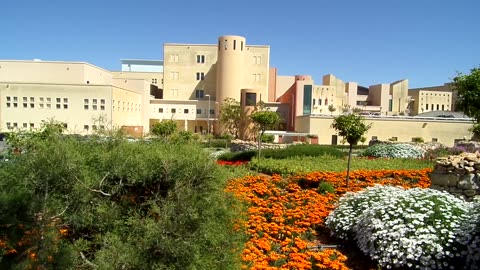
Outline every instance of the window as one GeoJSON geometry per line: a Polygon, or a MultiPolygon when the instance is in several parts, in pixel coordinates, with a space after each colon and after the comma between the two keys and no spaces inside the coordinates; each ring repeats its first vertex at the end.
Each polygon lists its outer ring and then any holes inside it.
{"type": "Polygon", "coordinates": [[[204,80],[204,72],[197,72],[196,75],[196,80],[204,80]]]}
{"type": "Polygon", "coordinates": [[[445,109],[445,107],[444,109],[445,105],[442,105],[442,111],[446,110],[445,109]]]}
{"type": "Polygon", "coordinates": [[[34,103],[30,103],[30,108],[34,108],[34,106],[35,108],[34,103]]]}
{"type": "Polygon", "coordinates": [[[178,63],[179,61],[179,55],[177,54],[170,54],[169,58],[169,62],[172,63],[178,63]]]}
{"type": "Polygon", "coordinates": [[[47,99],[48,104],[49,103],[51,102],[51,98],[49,96],[47,99]]]}
{"type": "Polygon", "coordinates": [[[56,102],[59,103],[61,102],[61,98],[56,98],[56,102]]]}
{"type": "Polygon", "coordinates": [[[61,104],[56,104],[56,109],[61,109],[61,104]]]}
{"type": "Polygon", "coordinates": [[[15,128],[19,127],[18,126],[16,122],[14,123],[13,124],[14,129],[15,128]]]}
{"type": "Polygon", "coordinates": [[[101,99],[100,102],[100,104],[106,104],[106,103],[105,99],[101,99]]]}
{"type": "Polygon", "coordinates": [[[431,104],[431,109],[433,112],[434,108],[434,104],[431,104]]]}
{"type": "Polygon", "coordinates": [[[84,125],[84,130],[87,131],[89,130],[89,125],[84,125]]]}
{"type": "Polygon", "coordinates": [[[100,105],[100,110],[105,110],[105,105],[100,105]]]}
{"type": "Polygon", "coordinates": [[[92,104],[97,104],[97,99],[93,99],[92,102],[92,104]]]}
{"type": "Polygon", "coordinates": [[[96,125],[92,125],[92,128],[93,130],[97,130],[97,126],[96,125]]]}
{"type": "Polygon", "coordinates": [[[42,110],[44,108],[44,104],[42,103],[40,103],[39,106],[42,110]]]}
{"type": "Polygon", "coordinates": [[[204,62],[205,64],[205,55],[197,55],[196,57],[197,63],[203,64],[204,62]]]}
{"type": "Polygon", "coordinates": [[[215,110],[214,109],[210,109],[210,115],[214,115],[215,114],[215,110]]]}
{"type": "Polygon", "coordinates": [[[44,102],[44,98],[42,97],[39,98],[40,102],[44,102]]]}
{"type": "Polygon", "coordinates": [[[312,104],[314,107],[315,105],[315,101],[317,100],[313,99],[312,104]]]}
{"type": "Polygon", "coordinates": [[[436,109],[438,112],[439,108],[439,104],[436,105],[436,109]]]}
{"type": "Polygon", "coordinates": [[[18,107],[18,103],[13,103],[13,107],[16,108],[18,107]]]}
{"type": "Polygon", "coordinates": [[[326,107],[328,104],[328,99],[326,98],[324,103],[326,107]]]}
{"type": "Polygon", "coordinates": [[[89,109],[89,105],[87,104],[85,104],[84,107],[85,110],[88,110],[89,109]]]}
{"type": "Polygon", "coordinates": [[[432,142],[438,142],[438,138],[432,138],[432,142]]]}
{"type": "Polygon", "coordinates": [[[184,109],[184,114],[188,114],[189,113],[189,109],[184,109]]]}
{"type": "Polygon", "coordinates": [[[13,97],[13,101],[16,102],[18,101],[18,98],[17,97],[13,97]]]}
{"type": "Polygon", "coordinates": [[[157,83],[157,79],[155,78],[152,79],[152,84],[156,84],[157,83]]]}
{"type": "MultiPolygon", "coordinates": [[[[322,99],[318,99],[318,105],[321,106],[322,104],[322,99]]],[[[315,105],[315,104],[314,103],[314,105],[315,105]]]]}
{"type": "Polygon", "coordinates": [[[11,105],[11,103],[6,103],[6,107],[10,107],[11,105]]]}
{"type": "Polygon", "coordinates": [[[49,109],[51,108],[51,104],[49,103],[46,104],[48,110],[49,109]]]}
{"type": "Polygon", "coordinates": [[[196,109],[196,114],[202,114],[202,109],[196,109]]]}
{"type": "Polygon", "coordinates": [[[224,43],[224,49],[227,50],[227,40],[225,40],[224,43]]]}
{"type": "Polygon", "coordinates": [[[262,57],[260,56],[253,56],[253,61],[255,65],[260,65],[261,63],[261,61],[262,57]]]}
{"type": "Polygon", "coordinates": [[[252,81],[259,82],[261,79],[261,74],[257,73],[256,74],[252,74],[252,81]]]}
{"type": "Polygon", "coordinates": [[[195,97],[198,99],[203,99],[204,97],[204,90],[195,90],[195,97]]]}
{"type": "Polygon", "coordinates": [[[6,123],[7,129],[11,129],[12,127],[10,122],[8,122],[6,123]]]}
{"type": "Polygon", "coordinates": [[[236,40],[234,40],[233,43],[233,50],[236,50],[236,40]]]}
{"type": "Polygon", "coordinates": [[[256,99],[256,93],[246,93],[246,106],[255,106],[257,102],[256,99]]]}
{"type": "Polygon", "coordinates": [[[30,123],[30,128],[34,128],[34,123],[30,123]]]}
{"type": "Polygon", "coordinates": [[[64,98],[63,101],[64,103],[68,103],[68,98],[64,98]]]}
{"type": "Polygon", "coordinates": [[[7,101],[11,101],[11,97],[9,96],[7,96],[6,99],[7,101]]]}
{"type": "Polygon", "coordinates": [[[171,111],[171,113],[176,113],[176,109],[174,108],[172,108],[171,111]]]}
{"type": "Polygon", "coordinates": [[[27,106],[28,104],[27,103],[23,103],[23,107],[25,108],[29,107],[27,106]]]}
{"type": "Polygon", "coordinates": [[[66,109],[68,109],[68,104],[63,104],[63,108],[66,109]]]}
{"type": "Polygon", "coordinates": [[[92,109],[95,110],[97,110],[97,105],[92,105],[92,109]]]}
{"type": "Polygon", "coordinates": [[[27,123],[23,123],[23,128],[27,128],[28,124],[27,126],[27,123]]]}
{"type": "Polygon", "coordinates": [[[30,97],[30,102],[34,102],[35,100],[35,98],[34,97],[30,97]]]}
{"type": "Polygon", "coordinates": [[[178,80],[179,78],[179,72],[170,72],[170,76],[172,80],[178,80]]]}
{"type": "Polygon", "coordinates": [[[163,113],[164,112],[163,108],[159,108],[158,111],[159,113],[163,113]]]}
{"type": "Polygon", "coordinates": [[[241,43],[241,51],[243,51],[244,42],[242,40],[241,43]]]}
{"type": "Polygon", "coordinates": [[[28,98],[27,97],[23,97],[23,102],[27,102],[28,100],[28,98]]]}
{"type": "Polygon", "coordinates": [[[89,104],[89,99],[84,99],[84,104],[89,104]]]}
{"type": "Polygon", "coordinates": [[[178,89],[174,89],[176,88],[172,89],[171,90],[171,96],[174,97],[178,97],[178,89]]]}

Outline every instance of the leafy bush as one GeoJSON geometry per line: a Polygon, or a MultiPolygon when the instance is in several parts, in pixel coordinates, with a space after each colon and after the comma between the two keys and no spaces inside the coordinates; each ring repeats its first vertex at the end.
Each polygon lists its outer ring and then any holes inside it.
{"type": "Polygon", "coordinates": [[[446,267],[453,267],[452,263],[460,256],[461,245],[456,241],[461,225],[468,217],[468,203],[447,193],[429,189],[412,188],[407,190],[398,187],[382,186],[374,186],[357,193],[348,193],[339,200],[338,207],[326,218],[326,225],[331,229],[333,234],[342,239],[355,239],[359,248],[383,267],[392,268],[410,269],[414,268],[431,269],[446,267]]]}
{"type": "Polygon", "coordinates": [[[321,182],[319,185],[317,190],[320,194],[335,193],[335,189],[333,185],[331,183],[325,182],[321,182]]]}
{"type": "Polygon", "coordinates": [[[268,149],[262,150],[262,157],[266,158],[279,159],[283,159],[291,157],[307,157],[311,156],[315,157],[322,156],[326,156],[326,155],[339,158],[345,156],[345,153],[331,146],[320,145],[302,144],[298,144],[296,145],[291,145],[285,148],[281,149],[268,149]]]}
{"type": "Polygon", "coordinates": [[[256,154],[257,156],[257,151],[251,150],[250,151],[232,152],[228,152],[224,153],[219,156],[218,155],[218,160],[233,161],[250,161],[256,154]]]}
{"type": "Polygon", "coordinates": [[[420,143],[424,143],[424,139],[421,137],[413,137],[412,140],[412,142],[420,143]]]}
{"type": "Polygon", "coordinates": [[[205,141],[202,145],[203,147],[212,148],[228,148],[230,145],[230,140],[228,139],[212,139],[205,141]]]}
{"type": "Polygon", "coordinates": [[[419,158],[423,157],[423,151],[416,147],[410,144],[376,144],[369,147],[360,155],[364,156],[382,158],[419,158]]]}
{"type": "Polygon", "coordinates": [[[263,134],[261,138],[261,141],[264,143],[273,143],[275,138],[275,136],[271,134],[263,134]]]}

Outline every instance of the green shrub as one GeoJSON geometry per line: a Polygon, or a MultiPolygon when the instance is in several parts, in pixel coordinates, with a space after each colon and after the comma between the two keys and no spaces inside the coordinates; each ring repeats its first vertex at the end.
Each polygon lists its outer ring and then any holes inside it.
{"type": "Polygon", "coordinates": [[[421,137],[413,137],[412,140],[412,142],[419,143],[424,143],[424,139],[421,137]]]}
{"type": "Polygon", "coordinates": [[[286,148],[282,149],[268,149],[262,150],[262,157],[266,158],[279,159],[283,159],[291,157],[298,157],[305,156],[303,157],[311,156],[315,157],[328,155],[329,156],[338,157],[336,158],[344,157],[345,153],[331,146],[320,145],[302,144],[292,145],[286,148]]]}
{"type": "Polygon", "coordinates": [[[262,135],[261,141],[264,143],[273,143],[275,138],[275,136],[271,134],[266,134],[262,135]]]}
{"type": "Polygon", "coordinates": [[[335,189],[333,185],[331,183],[325,182],[321,182],[319,185],[317,190],[320,194],[335,193],[335,189]]]}
{"type": "Polygon", "coordinates": [[[212,139],[205,141],[202,145],[207,148],[228,148],[230,145],[230,140],[226,139],[212,139]]]}
{"type": "Polygon", "coordinates": [[[219,156],[218,155],[218,160],[233,161],[250,161],[253,157],[257,155],[257,151],[251,150],[250,151],[232,152],[230,152],[224,153],[219,156]]]}

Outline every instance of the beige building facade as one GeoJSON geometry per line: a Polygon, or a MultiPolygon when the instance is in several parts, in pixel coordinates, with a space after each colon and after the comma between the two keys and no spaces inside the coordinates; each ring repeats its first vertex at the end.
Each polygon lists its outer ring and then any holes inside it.
{"type": "MultiPolygon", "coordinates": [[[[261,101],[269,108],[279,114],[282,120],[276,129],[318,135],[320,143],[331,144],[334,131],[330,127],[332,117],[355,109],[370,118],[375,127],[368,134],[385,140],[393,137],[408,141],[415,137],[422,137],[426,140],[433,139],[450,144],[453,140],[468,136],[468,120],[416,119],[409,117],[429,111],[454,111],[455,96],[450,84],[409,90],[408,79],[364,87],[355,82],[347,82],[331,74],[323,76],[320,84],[316,84],[313,78],[308,75],[280,76],[276,68],[270,67],[270,47],[265,45],[249,45],[244,37],[232,35],[219,36],[215,44],[180,44],[168,43],[163,46],[164,60],[143,60],[127,59],[121,60],[121,71],[110,71],[82,62],[24,61],[0,61],[0,132],[22,129],[38,128],[43,121],[53,118],[66,123],[70,133],[89,134],[101,128],[120,127],[137,136],[147,135],[152,125],[165,119],[177,121],[179,128],[199,133],[222,133],[218,123],[222,103],[227,97],[239,101],[246,114],[251,113],[255,105],[261,101]]],[[[248,138],[248,122],[240,133],[248,138]]]]}

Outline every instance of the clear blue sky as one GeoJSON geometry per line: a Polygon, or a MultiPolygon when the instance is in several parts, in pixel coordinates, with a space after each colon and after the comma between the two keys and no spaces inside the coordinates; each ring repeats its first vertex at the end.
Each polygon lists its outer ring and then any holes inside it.
{"type": "Polygon", "coordinates": [[[455,1],[435,0],[349,0],[326,1],[320,0],[275,1],[267,0],[218,1],[214,0],[193,1],[177,0],[164,1],[137,0],[133,1],[87,0],[3,0],[0,4],[0,59],[28,59],[85,61],[109,70],[119,70],[121,58],[163,59],[163,43],[187,43],[216,44],[218,36],[228,34],[243,35],[250,45],[271,45],[271,66],[277,67],[280,75],[310,74],[318,84],[324,74],[332,73],[345,81],[355,81],[364,86],[381,83],[388,83],[400,79],[409,79],[411,88],[438,85],[449,81],[459,71],[464,73],[480,64],[480,0],[455,1]]]}

